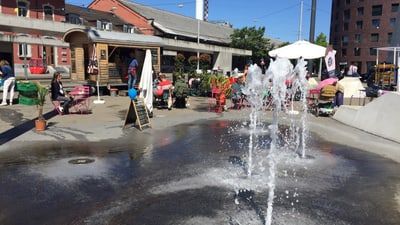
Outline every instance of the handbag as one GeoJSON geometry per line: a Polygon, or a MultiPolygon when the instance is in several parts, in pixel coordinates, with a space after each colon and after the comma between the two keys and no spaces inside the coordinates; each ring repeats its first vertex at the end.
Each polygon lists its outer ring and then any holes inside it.
{"type": "Polygon", "coordinates": [[[93,49],[91,57],[89,61],[89,64],[87,69],[87,73],[93,75],[97,75],[98,73],[98,62],[96,52],[95,44],[93,44],[93,49]]]}

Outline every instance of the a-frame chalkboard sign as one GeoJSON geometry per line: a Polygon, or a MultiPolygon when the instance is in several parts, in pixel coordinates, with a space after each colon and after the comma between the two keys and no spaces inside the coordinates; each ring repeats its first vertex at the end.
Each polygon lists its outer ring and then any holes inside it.
{"type": "Polygon", "coordinates": [[[147,108],[142,99],[138,99],[136,100],[131,100],[130,103],[128,110],[125,117],[125,122],[123,126],[124,129],[127,124],[135,124],[136,121],[140,130],[144,129],[142,128],[146,126],[152,127],[151,126],[147,108]]]}

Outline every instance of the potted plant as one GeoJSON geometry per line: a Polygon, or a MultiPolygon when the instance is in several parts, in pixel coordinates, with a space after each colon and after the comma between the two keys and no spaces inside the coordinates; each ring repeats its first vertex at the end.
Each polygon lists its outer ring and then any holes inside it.
{"type": "Polygon", "coordinates": [[[44,117],[43,116],[43,110],[46,98],[49,90],[47,89],[49,88],[43,87],[39,82],[35,83],[35,84],[37,88],[37,99],[36,104],[38,108],[38,117],[36,121],[35,119],[35,126],[36,130],[41,131],[46,129],[46,121],[44,117]]]}
{"type": "Polygon", "coordinates": [[[212,97],[215,98],[218,106],[217,110],[218,112],[222,111],[223,106],[225,110],[226,104],[226,99],[231,97],[232,91],[232,89],[229,80],[225,76],[221,75],[213,74],[215,75],[210,75],[208,78],[208,85],[210,85],[211,89],[212,97]]]}

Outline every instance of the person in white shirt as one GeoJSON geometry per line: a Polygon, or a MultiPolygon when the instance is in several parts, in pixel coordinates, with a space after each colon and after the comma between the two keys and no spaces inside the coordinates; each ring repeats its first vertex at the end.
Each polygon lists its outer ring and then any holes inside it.
{"type": "Polygon", "coordinates": [[[349,68],[348,72],[347,73],[348,76],[357,77],[359,77],[358,70],[358,68],[356,64],[354,63],[352,63],[349,68]]]}

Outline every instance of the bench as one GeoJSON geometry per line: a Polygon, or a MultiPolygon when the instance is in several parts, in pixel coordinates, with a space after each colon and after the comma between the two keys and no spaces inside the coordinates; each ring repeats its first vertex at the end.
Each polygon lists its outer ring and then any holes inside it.
{"type": "Polygon", "coordinates": [[[124,96],[123,94],[127,95],[128,90],[127,89],[128,85],[124,83],[109,83],[111,84],[107,84],[107,88],[110,92],[110,95],[114,97],[118,95],[118,92],[120,96],[124,96]]]}
{"type": "Polygon", "coordinates": [[[110,90],[112,88],[117,88],[119,91],[120,87],[122,90],[122,86],[124,89],[127,89],[128,85],[124,83],[110,83],[112,84],[107,84],[107,89],[110,90]]]}

